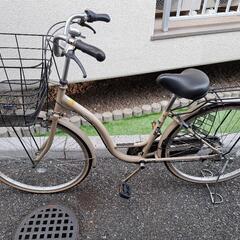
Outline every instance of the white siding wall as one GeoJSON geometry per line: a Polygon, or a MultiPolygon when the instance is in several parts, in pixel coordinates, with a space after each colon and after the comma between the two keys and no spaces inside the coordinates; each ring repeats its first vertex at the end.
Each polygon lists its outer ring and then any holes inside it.
{"type": "MultiPolygon", "coordinates": [[[[97,12],[105,12],[110,14],[112,19],[111,23],[107,24],[103,23],[94,23],[98,34],[94,35],[89,31],[85,31],[88,38],[87,42],[94,44],[105,51],[107,58],[105,62],[99,63],[91,57],[80,54],[83,63],[88,73],[88,80],[104,79],[114,77],[138,74],[163,70],[172,69],[233,60],[239,59],[240,53],[240,33],[238,32],[181,38],[155,41],[151,41],[150,38],[153,33],[154,25],[155,1],[149,0],[74,0],[1,0],[0,5],[1,13],[0,32],[20,32],[45,33],[49,26],[57,21],[66,19],[71,15],[82,11],[87,8],[91,9],[97,12]]],[[[78,69],[73,67],[70,73],[70,79],[73,81],[81,81],[82,78],[78,69]]]]}

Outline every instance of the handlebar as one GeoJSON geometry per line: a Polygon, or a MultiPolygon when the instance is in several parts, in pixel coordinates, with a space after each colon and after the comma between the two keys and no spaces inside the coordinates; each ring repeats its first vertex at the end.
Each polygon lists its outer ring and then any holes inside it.
{"type": "Polygon", "coordinates": [[[87,76],[84,68],[80,61],[75,54],[75,49],[81,50],[82,52],[87,54],[93,57],[100,62],[104,61],[106,57],[104,52],[98,48],[82,41],[80,38],[85,38],[81,33],[81,32],[76,29],[71,28],[71,24],[78,24],[83,27],[87,27],[91,29],[95,34],[95,30],[89,25],[85,23],[87,22],[90,23],[98,21],[106,22],[110,22],[110,16],[106,14],[97,14],[90,10],[85,10],[84,13],[71,16],[66,22],[64,33],[63,35],[58,35],[54,36],[53,41],[53,51],[55,56],[59,57],[66,56],[64,68],[63,76],[60,82],[62,84],[67,84],[67,74],[71,58],[73,60],[77,63],[81,70],[84,78],[87,76]]]}
{"type": "Polygon", "coordinates": [[[84,10],[86,11],[82,14],[77,14],[72,16],[67,20],[64,32],[64,35],[67,35],[70,29],[70,26],[73,22],[73,20],[78,19],[79,19],[78,23],[81,25],[82,23],[87,22],[91,23],[94,22],[99,21],[106,22],[110,22],[111,20],[110,16],[107,14],[97,14],[94,12],[90,10],[84,10]]]}
{"type": "MultiPolygon", "coordinates": [[[[78,19],[79,19],[79,23],[82,22],[86,22],[87,20],[87,14],[85,13],[81,14],[77,14],[72,16],[67,20],[64,31],[64,35],[68,35],[70,28],[70,27],[73,22],[73,20],[78,19]]],[[[78,22],[77,20],[76,23],[78,22]]]]}
{"type": "Polygon", "coordinates": [[[62,56],[63,56],[63,51],[59,46],[59,41],[62,40],[69,44],[70,44],[83,52],[93,57],[99,61],[101,62],[105,60],[105,53],[100,49],[92,45],[86,43],[79,39],[67,38],[67,37],[63,35],[59,35],[55,37],[54,36],[53,45],[53,49],[55,56],[59,57],[62,56]]]}
{"type": "Polygon", "coordinates": [[[73,45],[78,49],[87,54],[93,57],[99,61],[101,62],[105,60],[105,53],[103,51],[96,47],[86,43],[79,39],[75,40],[73,44],[71,45],[73,45]]]}
{"type": "Polygon", "coordinates": [[[98,21],[107,22],[107,23],[111,21],[109,20],[111,20],[109,15],[107,14],[97,14],[94,12],[90,10],[85,10],[85,12],[87,15],[87,22],[91,23],[94,22],[98,21]]]}
{"type": "MultiPolygon", "coordinates": [[[[88,44],[84,42],[79,39],[76,39],[77,34],[74,35],[76,36],[71,36],[71,31],[70,27],[72,23],[77,23],[82,26],[84,26],[85,21],[90,23],[98,21],[106,22],[110,22],[110,16],[107,14],[97,14],[94,12],[90,10],[85,10],[85,13],[81,14],[77,14],[70,17],[66,22],[64,33],[65,34],[61,35],[54,36],[53,45],[53,49],[55,56],[59,57],[64,55],[63,52],[64,46],[61,47],[59,43],[61,39],[62,40],[67,43],[72,45],[83,52],[95,58],[99,61],[104,61],[105,59],[105,55],[103,51],[94,46],[88,44]]],[[[79,36],[81,36],[81,34],[79,31],[79,36]]],[[[85,25],[89,27],[91,26],[85,25]]]]}

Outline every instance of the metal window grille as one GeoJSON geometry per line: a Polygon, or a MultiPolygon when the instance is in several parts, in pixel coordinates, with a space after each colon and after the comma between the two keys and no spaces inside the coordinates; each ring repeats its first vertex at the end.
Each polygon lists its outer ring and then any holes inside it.
{"type": "Polygon", "coordinates": [[[162,29],[164,32],[168,31],[170,21],[186,20],[195,19],[215,17],[234,16],[240,16],[240,0],[164,0],[157,0],[157,9],[163,12],[162,23],[162,29]]]}

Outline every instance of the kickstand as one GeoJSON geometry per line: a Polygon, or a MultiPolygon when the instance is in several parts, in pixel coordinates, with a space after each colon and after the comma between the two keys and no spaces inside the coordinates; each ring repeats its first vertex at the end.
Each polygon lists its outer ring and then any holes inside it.
{"type": "MultiPolygon", "coordinates": [[[[209,192],[210,196],[210,197],[212,204],[219,204],[223,203],[223,199],[222,195],[216,192],[216,183],[217,185],[219,178],[214,185],[214,191],[212,191],[211,187],[210,189],[210,184],[206,184],[206,186],[209,192]]],[[[208,176],[213,176],[213,173],[211,171],[207,169],[202,169],[204,170],[201,170],[202,175],[207,177],[208,176]]]]}
{"type": "Polygon", "coordinates": [[[135,170],[127,177],[123,180],[119,186],[119,193],[120,197],[127,199],[129,199],[131,196],[131,189],[127,182],[135,175],[141,170],[145,168],[145,164],[144,163],[140,163],[140,166],[135,170]]]}

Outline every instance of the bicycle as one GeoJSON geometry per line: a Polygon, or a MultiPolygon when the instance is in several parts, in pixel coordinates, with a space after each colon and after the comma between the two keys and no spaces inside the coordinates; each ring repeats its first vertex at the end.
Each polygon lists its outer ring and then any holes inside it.
{"type": "Polygon", "coordinates": [[[105,55],[103,51],[82,41],[83,36],[78,29],[72,27],[72,23],[95,30],[88,24],[98,21],[109,22],[111,18],[106,14],[97,14],[87,9],[84,13],[71,16],[66,22],[57,23],[53,26],[58,27],[53,34],[41,35],[42,48],[20,47],[17,39],[20,35],[13,34],[15,40],[18,57],[12,59],[20,61],[20,66],[9,66],[6,62],[10,60],[0,55],[2,64],[1,68],[5,77],[4,86],[8,86],[7,92],[1,95],[0,102],[1,115],[0,122],[1,129],[8,129],[6,136],[1,138],[0,173],[1,181],[13,187],[24,191],[36,193],[51,193],[63,191],[75,186],[84,180],[92,167],[96,167],[96,157],[93,145],[85,133],[71,123],[67,116],[66,111],[74,111],[88,121],[97,131],[109,152],[119,160],[137,165],[137,169],[121,182],[120,193],[122,197],[130,198],[129,187],[126,182],[141,170],[145,168],[146,164],[163,162],[172,174],[184,180],[196,183],[215,183],[231,179],[240,175],[239,159],[240,155],[239,145],[240,133],[240,100],[236,98],[222,98],[219,93],[227,89],[215,89],[209,90],[209,80],[207,75],[198,69],[188,69],[179,74],[162,74],[157,79],[157,83],[162,85],[172,93],[172,97],[158,121],[153,123],[152,130],[146,141],[129,144],[115,144],[104,126],[95,115],[66,95],[68,72],[71,60],[76,62],[86,78],[86,71],[74,51],[79,50],[95,58],[99,61],[104,61],[105,55]],[[46,100],[48,81],[51,67],[55,61],[55,57],[65,57],[65,64],[63,68],[62,77],[59,77],[59,83],[55,106],[52,112],[41,111],[46,100]],[[25,49],[40,50],[41,56],[40,63],[30,67],[24,65],[24,60],[34,60],[22,57],[19,52],[25,49]],[[175,102],[178,97],[192,100],[185,108],[173,107],[175,102]],[[26,74],[28,68],[41,71],[40,78],[36,80],[26,74]],[[13,69],[20,73],[18,80],[10,79],[8,72],[13,69]],[[172,123],[162,132],[162,127],[167,118],[172,118],[172,123]],[[64,35],[55,34],[61,27],[57,26],[64,23],[64,35]],[[210,99],[206,97],[209,91],[216,97],[210,99]],[[128,148],[127,153],[122,153],[121,148],[128,148]],[[36,88],[36,93],[32,90],[36,88]]]}

